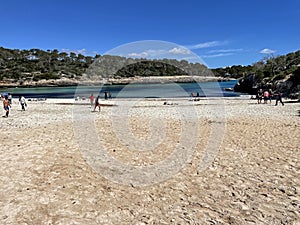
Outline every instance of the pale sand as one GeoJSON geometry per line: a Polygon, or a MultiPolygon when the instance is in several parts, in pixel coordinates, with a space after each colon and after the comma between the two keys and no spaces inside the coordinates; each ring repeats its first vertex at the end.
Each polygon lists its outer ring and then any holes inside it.
{"type": "Polygon", "coordinates": [[[130,105],[133,101],[124,100],[102,101],[112,106],[102,107],[101,112],[91,113],[88,105],[72,105],[73,100],[53,100],[49,99],[45,102],[28,102],[28,111],[22,112],[15,101],[9,118],[1,118],[0,179],[0,224],[219,224],[300,224],[300,130],[299,103],[287,103],[283,106],[258,105],[255,100],[238,99],[225,99],[226,125],[223,142],[217,155],[212,164],[203,172],[200,168],[206,147],[211,140],[209,135],[214,124],[221,123],[225,111],[217,99],[194,102],[187,99],[145,100],[135,103],[128,113],[130,132],[142,140],[146,140],[151,129],[148,122],[154,118],[154,123],[160,125],[153,131],[165,135],[153,151],[133,151],[116,136],[112,120],[117,115],[113,114],[126,105],[130,105]],[[183,119],[178,110],[183,108],[183,113],[191,111],[197,115],[199,130],[199,139],[191,159],[179,173],[173,175],[170,179],[148,186],[129,185],[115,183],[99,174],[84,159],[74,131],[73,109],[82,114],[82,122],[91,114],[94,118],[97,135],[109,154],[120,161],[137,166],[144,165],[153,165],[167,157],[181,140],[182,120],[189,121],[189,114],[183,119]],[[165,129],[159,126],[165,122],[165,129]]]}

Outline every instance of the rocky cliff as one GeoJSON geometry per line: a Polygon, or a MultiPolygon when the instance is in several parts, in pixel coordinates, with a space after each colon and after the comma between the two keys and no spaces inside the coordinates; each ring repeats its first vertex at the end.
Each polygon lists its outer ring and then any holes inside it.
{"type": "Polygon", "coordinates": [[[297,70],[296,70],[291,74],[286,75],[283,79],[265,79],[259,80],[259,79],[255,74],[249,75],[240,79],[237,83],[234,88],[234,91],[238,92],[247,93],[254,95],[256,94],[258,89],[271,89],[274,91],[283,92],[284,96],[292,98],[296,98],[300,99],[300,66],[298,66],[297,70]]]}

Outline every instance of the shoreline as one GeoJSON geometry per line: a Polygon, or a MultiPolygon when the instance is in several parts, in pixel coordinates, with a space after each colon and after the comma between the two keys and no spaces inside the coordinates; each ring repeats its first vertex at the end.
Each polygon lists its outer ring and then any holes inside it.
{"type": "Polygon", "coordinates": [[[121,78],[99,79],[99,81],[89,80],[75,80],[69,79],[63,78],[65,79],[51,80],[42,80],[34,82],[35,81],[29,82],[25,82],[22,84],[17,84],[10,82],[0,82],[0,89],[11,88],[27,88],[50,87],[62,87],[85,86],[110,85],[115,85],[138,84],[157,84],[178,83],[211,82],[222,82],[236,80],[236,79],[220,77],[190,76],[181,75],[183,76],[161,76],[141,77],[125,78],[121,78]]]}
{"type": "MultiPolygon", "coordinates": [[[[138,106],[141,102],[144,105],[151,104],[149,105],[160,106],[168,105],[179,106],[197,106],[206,105],[210,102],[212,105],[217,104],[226,106],[234,104],[237,102],[245,105],[249,105],[265,107],[271,107],[275,106],[276,100],[273,99],[271,105],[269,102],[266,104],[262,103],[257,105],[257,99],[251,99],[252,95],[239,95],[241,96],[223,97],[178,97],[146,98],[116,98],[108,99],[100,98],[100,106],[119,106],[127,103],[131,105],[134,101],[138,106]]],[[[46,98],[40,100],[36,98],[28,98],[26,100],[29,105],[31,104],[36,105],[41,104],[52,105],[56,105],[91,106],[89,98],[81,99],[77,100],[76,98],[46,98]]],[[[300,106],[300,101],[296,99],[283,98],[283,102],[286,104],[299,104],[300,106]]],[[[20,105],[19,104],[18,98],[13,97],[12,100],[13,103],[12,106],[20,105]]]]}

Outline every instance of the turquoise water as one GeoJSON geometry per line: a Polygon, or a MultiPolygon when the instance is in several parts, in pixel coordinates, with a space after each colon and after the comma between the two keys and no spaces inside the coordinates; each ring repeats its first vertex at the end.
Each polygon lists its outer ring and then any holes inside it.
{"type": "Polygon", "coordinates": [[[153,84],[139,84],[117,85],[89,86],[80,86],[58,87],[46,87],[24,88],[14,88],[0,89],[0,93],[11,93],[15,97],[22,95],[26,98],[64,98],[87,97],[92,94],[104,97],[105,92],[109,93],[110,92],[113,98],[164,98],[189,97],[192,91],[196,97],[197,93],[198,93],[200,97],[223,97],[239,96],[240,93],[237,93],[225,90],[225,88],[233,88],[237,81],[235,79],[234,81],[216,82],[190,83],[153,84]]]}

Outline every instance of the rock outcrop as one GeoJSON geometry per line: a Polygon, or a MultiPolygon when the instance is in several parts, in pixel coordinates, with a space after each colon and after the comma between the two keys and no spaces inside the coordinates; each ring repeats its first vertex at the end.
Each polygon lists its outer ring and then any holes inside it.
{"type": "Polygon", "coordinates": [[[300,99],[300,67],[298,67],[298,69],[292,74],[287,75],[284,79],[278,80],[272,79],[267,82],[263,79],[262,81],[258,80],[255,74],[249,75],[240,79],[235,86],[234,89],[235,92],[248,93],[253,95],[256,94],[258,89],[271,89],[274,91],[280,92],[284,94],[284,96],[296,99],[300,99]]]}

